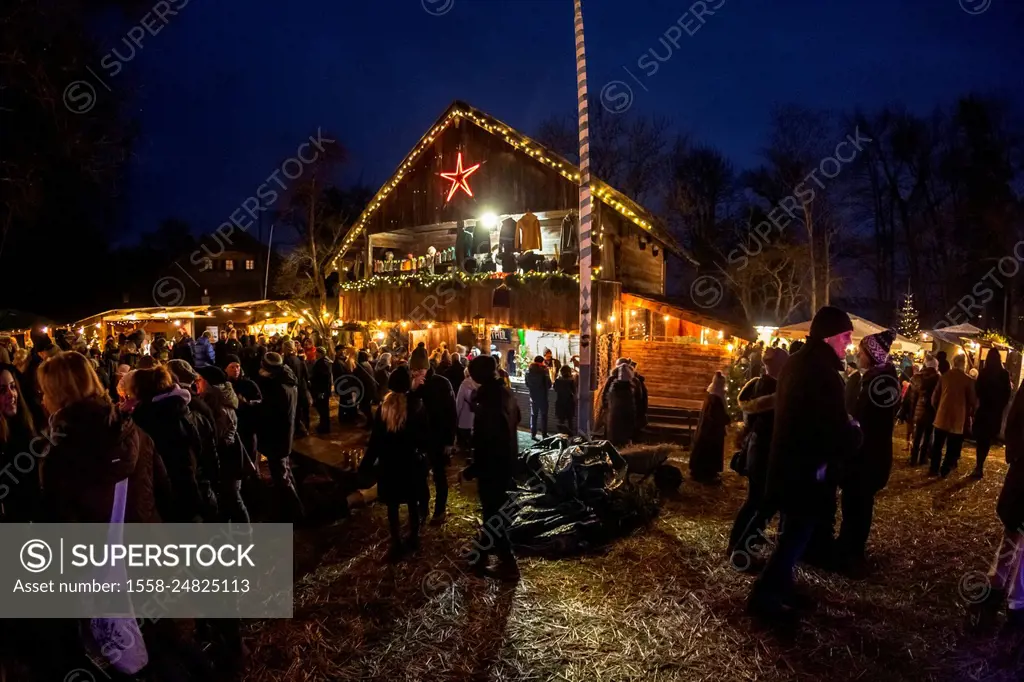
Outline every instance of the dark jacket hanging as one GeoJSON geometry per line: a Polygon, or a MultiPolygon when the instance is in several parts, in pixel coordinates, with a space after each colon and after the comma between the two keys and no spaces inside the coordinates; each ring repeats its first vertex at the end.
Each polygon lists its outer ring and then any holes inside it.
{"type": "Polygon", "coordinates": [[[499,243],[501,253],[510,253],[514,250],[516,235],[516,222],[513,218],[509,217],[502,220],[499,230],[499,243]]]}
{"type": "Polygon", "coordinates": [[[473,253],[477,255],[486,254],[490,253],[491,249],[491,232],[489,228],[484,225],[482,221],[478,220],[473,229],[473,253]]]}

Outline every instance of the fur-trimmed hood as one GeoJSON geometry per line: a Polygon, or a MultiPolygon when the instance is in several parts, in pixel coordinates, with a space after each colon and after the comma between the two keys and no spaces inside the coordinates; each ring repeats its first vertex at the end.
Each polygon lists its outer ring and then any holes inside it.
{"type": "Polygon", "coordinates": [[[743,387],[738,396],[737,401],[741,410],[748,415],[761,414],[775,410],[775,392],[765,395],[757,396],[758,383],[760,378],[751,378],[743,387]]]}

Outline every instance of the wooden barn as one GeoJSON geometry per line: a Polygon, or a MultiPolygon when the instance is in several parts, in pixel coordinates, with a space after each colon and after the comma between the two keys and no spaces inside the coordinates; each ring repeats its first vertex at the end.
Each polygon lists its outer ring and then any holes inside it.
{"type": "MultiPolygon", "coordinates": [[[[423,339],[430,348],[446,341],[497,353],[516,381],[527,360],[549,348],[563,364],[579,353],[578,167],[506,124],[458,100],[427,131],[372,200],[347,235],[334,265],[341,272],[339,319],[362,324],[376,340],[401,338],[412,345],[423,339]]],[[[647,380],[654,408],[667,410],[697,407],[713,370],[725,366],[731,345],[747,332],[666,297],[666,270],[680,268],[692,279],[698,265],[649,211],[595,177],[592,252],[594,341],[591,346],[595,385],[600,385],[618,356],[633,356],[647,380]]]]}

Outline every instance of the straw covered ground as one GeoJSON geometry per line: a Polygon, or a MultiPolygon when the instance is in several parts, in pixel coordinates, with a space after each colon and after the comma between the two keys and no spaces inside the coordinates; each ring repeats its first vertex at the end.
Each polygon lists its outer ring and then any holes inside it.
{"type": "MultiPolygon", "coordinates": [[[[985,572],[1002,531],[993,511],[1005,469],[1000,449],[990,457],[987,477],[978,483],[960,477],[973,463],[973,450],[966,448],[960,472],[944,480],[926,479],[923,469],[907,467],[902,442],[897,444],[897,464],[888,488],[879,495],[870,547],[873,570],[867,579],[857,581],[807,568],[797,578],[821,602],[794,635],[758,629],[744,613],[751,577],[733,570],[722,555],[731,521],[745,495],[745,480],[728,471],[721,486],[704,487],[686,481],[678,497],[665,500],[657,520],[598,552],[567,560],[520,559],[521,579],[515,585],[466,575],[457,557],[475,528],[474,488],[465,482],[453,487],[449,519],[442,529],[427,528],[419,553],[394,567],[381,561],[387,547],[385,510],[375,504],[330,527],[301,531],[296,542],[295,618],[252,623],[249,642],[252,652],[247,680],[258,682],[382,679],[393,680],[871,680],[1020,680],[1024,674],[1024,645],[1020,636],[996,633],[980,636],[964,634],[965,606],[982,593],[985,572]]],[[[672,446],[673,463],[685,470],[685,454],[672,446]]]]}

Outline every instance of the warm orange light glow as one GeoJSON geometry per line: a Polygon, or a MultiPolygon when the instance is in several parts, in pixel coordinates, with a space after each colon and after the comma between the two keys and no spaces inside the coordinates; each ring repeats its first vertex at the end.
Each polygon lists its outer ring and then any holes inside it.
{"type": "Polygon", "coordinates": [[[613,315],[610,315],[608,319],[610,323],[614,323],[616,319],[616,317],[613,313],[613,315]]]}

